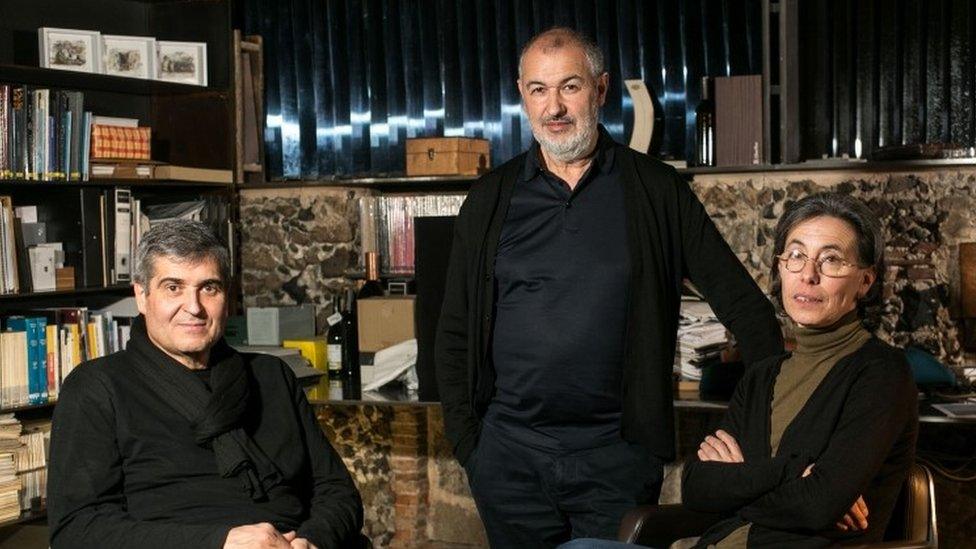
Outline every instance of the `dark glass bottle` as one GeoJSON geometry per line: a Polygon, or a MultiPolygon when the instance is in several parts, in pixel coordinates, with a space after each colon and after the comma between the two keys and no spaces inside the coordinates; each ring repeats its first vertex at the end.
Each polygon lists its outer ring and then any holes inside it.
{"type": "Polygon", "coordinates": [[[378,296],[384,296],[384,291],[380,280],[379,267],[379,254],[376,252],[366,252],[365,256],[366,278],[366,282],[358,292],[357,299],[361,299],[378,296]]]}
{"type": "Polygon", "coordinates": [[[333,308],[334,313],[328,317],[329,327],[327,333],[327,352],[328,374],[330,379],[338,379],[341,377],[343,365],[343,354],[345,338],[344,335],[343,316],[341,306],[341,296],[334,296],[332,300],[333,308]]]}
{"type": "Polygon", "coordinates": [[[715,102],[711,99],[710,86],[712,80],[707,76],[702,78],[702,85],[701,100],[696,109],[696,160],[698,166],[715,166],[715,144],[714,140],[715,120],[715,102]]]}
{"type": "Polygon", "coordinates": [[[344,340],[342,350],[342,376],[344,380],[358,382],[360,378],[360,371],[358,337],[358,324],[356,310],[355,292],[351,289],[347,289],[342,321],[344,340]]]}

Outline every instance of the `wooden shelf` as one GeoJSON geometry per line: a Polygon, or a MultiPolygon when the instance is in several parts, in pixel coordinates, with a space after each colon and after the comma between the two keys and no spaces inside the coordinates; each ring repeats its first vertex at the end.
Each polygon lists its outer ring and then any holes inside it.
{"type": "Polygon", "coordinates": [[[9,301],[40,299],[52,297],[70,297],[75,296],[120,293],[132,292],[132,287],[129,285],[118,285],[114,286],[85,288],[77,288],[69,290],[60,290],[37,292],[9,294],[0,294],[0,302],[9,301]]]}
{"type": "Polygon", "coordinates": [[[46,519],[47,516],[46,511],[46,507],[38,510],[30,510],[22,512],[20,518],[0,522],[0,528],[40,520],[46,519]]]}
{"type": "Polygon", "coordinates": [[[227,90],[211,87],[154,80],[131,78],[109,75],[60,70],[20,65],[0,64],[0,81],[8,83],[48,86],[53,88],[86,91],[97,91],[138,95],[172,95],[195,94],[210,92],[217,94],[226,94],[227,90]]]}
{"type": "Polygon", "coordinates": [[[953,159],[883,161],[827,160],[820,160],[810,161],[793,164],[786,164],[735,166],[715,166],[678,168],[678,173],[687,175],[708,174],[758,173],[767,172],[822,171],[905,171],[942,169],[956,167],[976,168],[976,158],[957,158],[953,159]]]}
{"type": "Polygon", "coordinates": [[[308,188],[337,187],[341,188],[354,187],[373,188],[383,190],[406,190],[427,191],[443,189],[451,190],[466,189],[473,182],[477,180],[479,176],[438,176],[408,177],[399,175],[381,176],[360,178],[336,178],[313,181],[296,181],[292,180],[269,182],[258,184],[242,184],[237,186],[239,190],[264,189],[308,188]]]}
{"type": "Polygon", "coordinates": [[[48,409],[54,407],[57,401],[53,401],[42,404],[28,405],[17,407],[6,408],[0,409],[0,414],[12,413],[28,411],[48,409]]]}
{"type": "Polygon", "coordinates": [[[175,180],[149,179],[133,179],[108,178],[104,179],[91,179],[87,181],[65,181],[10,179],[0,179],[0,187],[30,187],[34,186],[55,187],[116,187],[121,186],[143,188],[178,188],[182,187],[197,188],[201,187],[233,189],[233,185],[228,183],[203,182],[175,180]]]}

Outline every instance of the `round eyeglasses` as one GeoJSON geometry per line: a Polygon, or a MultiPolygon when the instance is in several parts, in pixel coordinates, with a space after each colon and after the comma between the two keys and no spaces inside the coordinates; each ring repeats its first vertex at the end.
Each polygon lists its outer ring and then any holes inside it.
{"type": "MultiPolygon", "coordinates": [[[[830,254],[827,254],[819,256],[815,261],[816,268],[819,273],[828,277],[839,278],[847,276],[859,267],[857,264],[849,262],[839,256],[830,254]]],[[[777,258],[784,263],[785,267],[789,272],[796,273],[802,272],[807,262],[813,260],[802,252],[798,250],[789,250],[777,258]]]]}

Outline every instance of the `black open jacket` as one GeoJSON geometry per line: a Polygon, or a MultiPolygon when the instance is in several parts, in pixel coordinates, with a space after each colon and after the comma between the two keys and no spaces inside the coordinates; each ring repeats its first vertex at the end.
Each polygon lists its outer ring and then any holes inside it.
{"type": "MultiPolygon", "coordinates": [[[[674,459],[671,374],[675,348],[682,278],[689,278],[705,296],[721,321],[733,332],[747,364],[783,351],[782,338],[773,308],[721,236],[687,183],[669,166],[616,143],[615,162],[619,162],[625,191],[628,244],[631,259],[630,296],[621,394],[623,403],[622,434],[627,440],[641,443],[662,460],[674,459]]],[[[436,365],[446,431],[456,457],[464,464],[478,440],[480,423],[494,392],[494,375],[489,350],[492,328],[493,268],[500,232],[516,182],[522,173],[526,152],[479,179],[472,187],[456,221],[444,300],[436,337],[436,365]]]]}
{"type": "Polygon", "coordinates": [[[721,428],[735,436],[744,456],[744,463],[701,462],[693,455],[685,467],[682,486],[682,504],[693,510],[731,514],[731,518],[714,526],[699,540],[700,548],[719,541],[744,523],[751,522],[748,547],[823,547],[840,543],[880,542],[909,469],[913,463],[917,429],[917,390],[903,353],[873,338],[856,351],[837,362],[784,432],[775,457],[771,457],[770,418],[774,383],[786,354],[752,366],[738,385],[721,428]],[[867,531],[844,533],[833,526],[844,514],[861,494],[869,510],[867,531]],[[800,478],[809,463],[815,463],[811,475],[800,478]]]}
{"type": "Polygon", "coordinates": [[[268,521],[282,532],[293,530],[321,548],[359,546],[363,515],[361,498],[344,464],[325,437],[313,411],[290,369],[279,358],[257,354],[243,354],[251,393],[241,426],[277,467],[283,479],[263,501],[253,501],[237,477],[221,478],[213,449],[196,444],[191,424],[172,407],[133,366],[133,361],[144,359],[130,349],[87,362],[67,376],[53,417],[49,474],[48,513],[52,548],[221,548],[231,527],[268,521]]]}

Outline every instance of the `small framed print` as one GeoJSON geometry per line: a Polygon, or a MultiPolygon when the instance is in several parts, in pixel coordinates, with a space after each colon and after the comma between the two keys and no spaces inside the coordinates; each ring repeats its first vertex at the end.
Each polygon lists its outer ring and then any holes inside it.
{"type": "Polygon", "coordinates": [[[101,70],[103,74],[136,78],[151,79],[155,78],[156,42],[154,38],[150,37],[107,35],[102,35],[101,55],[102,59],[101,70]]]}
{"type": "Polygon", "coordinates": [[[190,42],[156,41],[157,54],[156,77],[160,80],[207,86],[207,44],[200,42],[190,42]]]}
{"type": "Polygon", "coordinates": [[[93,73],[99,72],[100,66],[100,32],[94,31],[43,27],[38,29],[40,66],[46,68],[93,73]]]}

